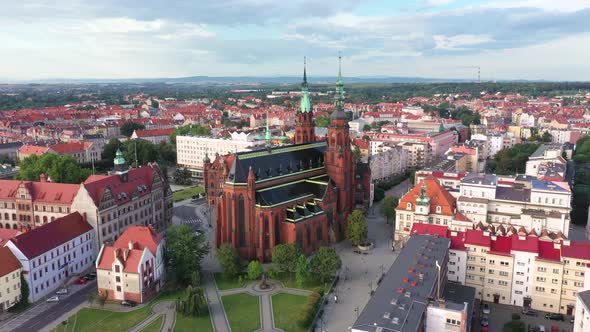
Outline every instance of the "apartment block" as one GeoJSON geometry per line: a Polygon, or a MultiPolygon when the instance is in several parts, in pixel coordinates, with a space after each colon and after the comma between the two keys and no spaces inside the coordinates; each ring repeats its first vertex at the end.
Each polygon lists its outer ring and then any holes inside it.
{"type": "Polygon", "coordinates": [[[20,262],[14,255],[8,247],[0,247],[0,312],[5,311],[17,303],[21,298],[21,273],[22,267],[20,262]]]}

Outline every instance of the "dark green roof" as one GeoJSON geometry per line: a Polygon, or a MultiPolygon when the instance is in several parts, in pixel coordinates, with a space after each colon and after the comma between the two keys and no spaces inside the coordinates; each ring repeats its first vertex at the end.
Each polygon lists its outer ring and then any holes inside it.
{"type": "Polygon", "coordinates": [[[269,150],[265,149],[237,153],[236,158],[230,170],[227,181],[235,183],[247,183],[249,169],[252,168],[257,182],[272,178],[293,174],[316,168],[320,168],[324,166],[324,154],[327,149],[327,141],[318,142],[276,147],[269,150]]]}
{"type": "Polygon", "coordinates": [[[327,183],[311,180],[302,180],[298,181],[267,188],[256,191],[256,204],[262,206],[270,206],[307,197],[319,198],[320,199],[323,197],[327,187],[327,183]]]}

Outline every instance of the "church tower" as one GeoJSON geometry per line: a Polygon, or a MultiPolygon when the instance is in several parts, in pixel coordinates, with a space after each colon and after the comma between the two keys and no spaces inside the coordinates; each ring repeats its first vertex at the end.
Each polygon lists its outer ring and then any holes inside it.
{"type": "Polygon", "coordinates": [[[344,239],[347,219],[354,206],[355,174],[355,167],[352,154],[349,132],[348,118],[344,110],[344,92],[341,71],[341,57],[339,57],[339,69],[334,98],[335,111],[330,115],[330,124],[328,128],[328,148],[326,154],[325,162],[327,173],[337,186],[338,190],[338,206],[335,214],[339,227],[334,229],[338,240],[344,239]]]}
{"type": "Polygon", "coordinates": [[[304,57],[304,64],[303,81],[301,85],[301,89],[302,95],[300,102],[300,108],[296,114],[296,123],[295,144],[307,143],[315,142],[315,132],[313,116],[309,94],[306,72],[306,61],[304,57]]]}
{"type": "Polygon", "coordinates": [[[125,159],[124,158],[122,153],[120,149],[117,149],[115,158],[114,159],[114,173],[120,176],[123,182],[127,182],[129,168],[125,159]]]}

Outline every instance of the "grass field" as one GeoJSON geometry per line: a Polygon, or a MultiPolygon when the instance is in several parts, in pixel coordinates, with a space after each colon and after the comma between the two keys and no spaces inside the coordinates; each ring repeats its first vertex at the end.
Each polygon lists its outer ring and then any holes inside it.
{"type": "Polygon", "coordinates": [[[298,315],[300,311],[307,302],[309,300],[305,296],[283,293],[279,293],[272,296],[273,313],[274,317],[275,327],[281,329],[285,332],[305,332],[306,330],[297,324],[298,315]]]}
{"type": "Polygon", "coordinates": [[[260,298],[243,293],[238,294],[223,296],[222,301],[229,323],[230,327],[233,332],[252,332],[261,328],[259,305],[259,299],[260,298]]]}
{"type": "MultiPolygon", "coordinates": [[[[245,283],[241,284],[239,283],[239,279],[238,277],[232,278],[227,278],[221,273],[216,273],[214,274],[216,285],[217,283],[217,288],[220,290],[225,290],[243,287],[245,283]]],[[[242,280],[246,280],[246,276],[244,275],[242,280]]]]}
{"type": "Polygon", "coordinates": [[[159,318],[155,320],[142,330],[142,332],[159,332],[164,320],[164,316],[160,316],[159,318]]]}
{"type": "Polygon", "coordinates": [[[194,187],[190,187],[183,189],[179,191],[173,192],[173,201],[176,202],[192,198],[192,196],[197,195],[204,192],[204,188],[200,186],[196,186],[194,187]]]}
{"type": "Polygon", "coordinates": [[[209,316],[195,317],[188,317],[181,314],[177,314],[176,319],[175,327],[174,328],[174,332],[192,332],[196,331],[201,332],[213,332],[213,330],[209,316]]]}

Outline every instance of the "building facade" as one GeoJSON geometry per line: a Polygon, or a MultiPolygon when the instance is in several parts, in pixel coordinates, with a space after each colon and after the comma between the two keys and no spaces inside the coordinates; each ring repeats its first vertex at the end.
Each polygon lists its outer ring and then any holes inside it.
{"type": "Polygon", "coordinates": [[[21,300],[21,272],[22,268],[21,264],[8,247],[0,247],[0,312],[6,311],[21,300]]]}
{"type": "Polygon", "coordinates": [[[139,226],[129,226],[112,246],[102,245],[96,261],[98,293],[107,295],[107,299],[133,301],[141,304],[153,297],[163,287],[165,274],[164,259],[164,241],[151,227],[139,226]]]}
{"type": "Polygon", "coordinates": [[[35,302],[53,293],[56,289],[65,285],[68,280],[92,267],[95,255],[94,240],[94,232],[92,226],[87,222],[82,214],[74,212],[47,224],[41,226],[19,235],[7,242],[5,246],[9,248],[22,265],[22,272],[29,287],[29,302],[35,302]]]}

